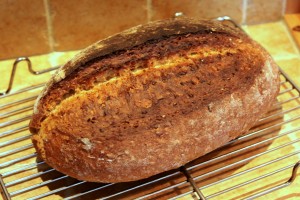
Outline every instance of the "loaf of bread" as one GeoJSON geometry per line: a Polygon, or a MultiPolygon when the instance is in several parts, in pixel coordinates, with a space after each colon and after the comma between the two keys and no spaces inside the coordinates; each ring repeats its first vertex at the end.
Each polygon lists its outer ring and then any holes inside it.
{"type": "Polygon", "coordinates": [[[268,53],[241,30],[215,21],[179,18],[153,22],[135,27],[97,42],[85,49],[59,69],[47,84],[37,100],[29,127],[32,134],[32,140],[39,156],[52,167],[63,173],[80,180],[95,182],[123,182],[141,179],[169,170],[177,168],[223,145],[249,130],[269,108],[279,91],[279,69],[268,53]]]}

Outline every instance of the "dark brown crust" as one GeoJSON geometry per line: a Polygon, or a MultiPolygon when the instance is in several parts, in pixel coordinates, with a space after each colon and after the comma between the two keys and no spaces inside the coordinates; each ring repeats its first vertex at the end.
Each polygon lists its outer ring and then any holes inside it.
{"type": "Polygon", "coordinates": [[[98,43],[90,47],[62,68],[63,76],[58,72],[46,88],[38,103],[30,125],[34,144],[39,154],[49,165],[62,172],[82,180],[101,182],[119,182],[137,180],[168,170],[176,168],[223,145],[249,129],[269,107],[278,93],[279,83],[277,66],[266,51],[239,30],[225,26],[215,22],[186,19],[177,19],[156,22],[129,30],[98,43]],[[176,53],[167,53],[161,57],[153,56],[158,49],[158,44],[170,45],[178,40],[179,34],[194,41],[204,39],[208,41],[206,45],[194,42],[190,48],[180,47],[176,53]],[[128,70],[134,65],[128,62],[121,62],[129,55],[140,56],[146,54],[142,48],[148,48],[152,50],[138,73],[128,70]],[[94,80],[111,75],[115,78],[94,86],[94,80]],[[166,67],[156,67],[149,63],[155,61],[159,63],[166,58],[169,64],[161,64],[166,67]],[[117,65],[122,65],[125,72],[118,75],[117,65]],[[188,52],[193,48],[199,53],[196,57],[188,52]],[[105,62],[117,64],[105,69],[105,62]],[[151,45],[148,40],[154,41],[151,45]]]}
{"type": "MultiPolygon", "coordinates": [[[[177,18],[173,19],[152,22],[148,24],[137,26],[98,42],[92,45],[87,48],[76,57],[69,62],[61,68],[65,72],[65,76],[67,76],[73,71],[87,62],[95,58],[101,57],[116,51],[127,49],[145,43],[146,41],[163,38],[163,37],[173,35],[178,35],[182,34],[199,32],[206,33],[225,33],[230,35],[235,36],[241,37],[242,32],[236,28],[229,26],[224,26],[217,22],[209,20],[198,20],[187,18],[177,18]]],[[[56,82],[60,79],[57,79],[53,82],[56,82]]]]}
{"type": "Polygon", "coordinates": [[[39,96],[34,108],[34,112],[36,119],[31,122],[31,126],[32,132],[37,132],[34,130],[40,126],[40,120],[44,118],[47,113],[41,113],[43,108],[39,108],[43,101],[43,97],[47,95],[48,91],[51,90],[54,84],[62,80],[75,70],[86,63],[98,57],[104,56],[116,51],[130,48],[138,45],[150,40],[163,38],[172,35],[178,35],[188,33],[200,32],[205,33],[224,33],[238,37],[248,37],[242,32],[234,27],[223,25],[215,21],[194,19],[182,17],[183,18],[177,18],[152,22],[148,24],[137,26],[98,42],[88,47],[59,69],[55,75],[53,76],[39,96]]]}

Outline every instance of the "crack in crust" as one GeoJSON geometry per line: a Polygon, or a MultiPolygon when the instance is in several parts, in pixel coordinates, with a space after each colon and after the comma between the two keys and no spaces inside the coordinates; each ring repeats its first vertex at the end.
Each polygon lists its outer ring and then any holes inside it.
{"type": "Polygon", "coordinates": [[[236,28],[224,25],[214,21],[185,18],[180,18],[152,22],[148,24],[137,26],[102,40],[86,48],[61,68],[57,70],[56,74],[53,76],[39,96],[34,107],[34,113],[36,117],[39,117],[39,120],[34,120],[30,125],[32,133],[37,131],[40,119],[43,118],[44,113],[41,112],[42,103],[44,98],[52,88],[52,86],[69,76],[72,72],[92,60],[121,50],[128,49],[146,42],[150,40],[155,40],[168,37],[174,35],[193,33],[198,32],[210,34],[213,33],[223,33],[238,37],[244,36],[242,37],[247,37],[246,35],[236,28]]]}

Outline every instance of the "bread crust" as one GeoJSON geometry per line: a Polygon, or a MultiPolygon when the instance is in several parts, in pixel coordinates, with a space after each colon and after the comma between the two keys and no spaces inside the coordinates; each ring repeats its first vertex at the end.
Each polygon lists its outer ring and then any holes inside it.
{"type": "Polygon", "coordinates": [[[235,27],[225,26],[215,21],[209,20],[202,20],[182,17],[171,19],[154,21],[147,24],[137,26],[129,29],[97,42],[86,48],[59,69],[57,71],[48,82],[39,96],[34,107],[34,114],[38,114],[40,112],[38,107],[40,102],[39,100],[46,96],[53,85],[61,81],[78,68],[91,60],[123,49],[127,49],[144,43],[150,40],[171,36],[169,35],[177,35],[196,32],[211,33],[224,33],[239,37],[245,34],[235,27]]]}
{"type": "Polygon", "coordinates": [[[64,173],[81,180],[97,182],[120,182],[138,180],[178,167],[223,145],[250,129],[254,124],[268,109],[278,93],[279,87],[279,76],[277,66],[267,52],[259,45],[238,29],[212,21],[181,18],[154,22],[133,28],[96,43],[83,51],[57,71],[38,98],[30,125],[30,129],[33,134],[32,139],[39,155],[51,166],[64,173]],[[166,54],[156,57],[161,48],[165,48],[166,54]],[[181,44],[191,41],[191,47],[186,48],[181,44]],[[123,61],[138,57],[134,63],[123,61]],[[109,67],[104,63],[110,63],[109,67]],[[128,69],[133,66],[137,68],[128,69]]]}

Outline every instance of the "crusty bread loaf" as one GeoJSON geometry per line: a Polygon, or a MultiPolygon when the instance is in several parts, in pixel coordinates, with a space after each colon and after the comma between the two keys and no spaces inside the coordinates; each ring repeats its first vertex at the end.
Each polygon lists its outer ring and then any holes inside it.
{"type": "Polygon", "coordinates": [[[40,157],[51,166],[61,172],[81,180],[97,182],[121,182],[137,180],[179,167],[223,145],[247,131],[267,110],[279,91],[279,73],[276,64],[265,50],[240,30],[214,21],[181,18],[153,22],[138,26],[98,42],[84,50],[58,70],[46,86],[36,102],[30,128],[34,145],[40,157]]]}

